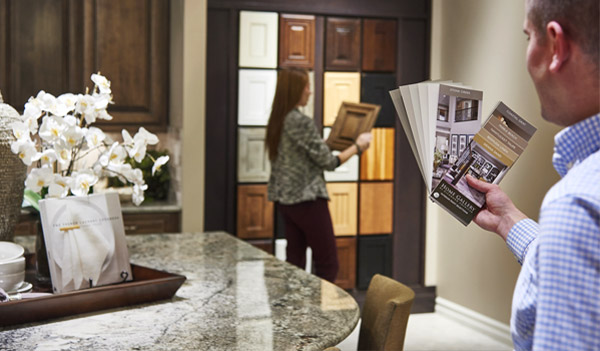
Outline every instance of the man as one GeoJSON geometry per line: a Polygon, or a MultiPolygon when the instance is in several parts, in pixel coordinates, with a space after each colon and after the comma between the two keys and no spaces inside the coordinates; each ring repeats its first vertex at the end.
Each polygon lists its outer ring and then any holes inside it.
{"type": "Polygon", "coordinates": [[[542,204],[538,223],[526,217],[498,187],[468,176],[468,183],[486,194],[486,207],[473,220],[483,229],[494,231],[503,238],[522,266],[513,297],[511,329],[515,350],[600,350],[600,141],[599,0],[526,0],[526,17],[523,28],[528,38],[527,67],[538,94],[544,119],[567,128],[556,134],[553,165],[562,178],[546,195],[542,204]]]}

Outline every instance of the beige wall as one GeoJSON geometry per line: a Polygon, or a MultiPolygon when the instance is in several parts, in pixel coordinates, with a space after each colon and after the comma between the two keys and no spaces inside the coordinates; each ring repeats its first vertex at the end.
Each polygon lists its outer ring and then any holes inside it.
{"type": "Polygon", "coordinates": [[[202,231],[204,226],[204,183],[205,97],[206,55],[206,27],[207,5],[206,0],[171,0],[171,67],[170,112],[173,128],[180,128],[181,142],[181,197],[180,202],[182,206],[182,228],[183,232],[196,231],[202,231]]]}
{"type": "MultiPolygon", "coordinates": [[[[523,154],[500,185],[522,211],[536,219],[541,202],[545,193],[558,178],[551,165],[551,154],[554,135],[559,129],[541,119],[539,103],[525,66],[526,38],[522,31],[525,4],[520,0],[433,0],[431,78],[457,81],[484,91],[484,117],[488,116],[500,99],[506,104],[537,127],[538,131],[523,154]]],[[[494,234],[483,231],[474,224],[465,227],[434,205],[428,203],[427,212],[426,284],[437,285],[439,296],[505,323],[509,323],[510,309],[513,289],[520,267],[501,239],[494,234]]]]}

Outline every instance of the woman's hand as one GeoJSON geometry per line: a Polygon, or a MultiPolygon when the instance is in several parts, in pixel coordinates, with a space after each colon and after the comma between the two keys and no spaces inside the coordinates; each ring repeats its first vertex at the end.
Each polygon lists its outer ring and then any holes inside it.
{"type": "Polygon", "coordinates": [[[369,132],[364,132],[359,135],[356,140],[356,144],[360,147],[360,151],[362,152],[368,149],[372,140],[372,134],[369,132]]]}

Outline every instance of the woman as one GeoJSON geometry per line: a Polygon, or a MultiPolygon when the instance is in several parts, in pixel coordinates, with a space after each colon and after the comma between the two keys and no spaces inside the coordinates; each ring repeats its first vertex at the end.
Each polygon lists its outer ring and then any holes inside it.
{"type": "Polygon", "coordinates": [[[322,139],[312,119],[301,113],[297,107],[305,106],[311,93],[306,70],[288,69],[279,72],[276,91],[267,128],[266,143],[271,163],[271,173],[268,186],[268,196],[270,201],[274,201],[285,222],[286,248],[287,261],[303,269],[306,263],[305,253],[307,246],[312,248],[316,276],[334,282],[339,268],[333,227],[327,203],[328,195],[323,174],[323,170],[333,170],[355,154],[359,154],[368,148],[372,137],[370,133],[362,133],[353,144],[335,157],[322,139]]]}

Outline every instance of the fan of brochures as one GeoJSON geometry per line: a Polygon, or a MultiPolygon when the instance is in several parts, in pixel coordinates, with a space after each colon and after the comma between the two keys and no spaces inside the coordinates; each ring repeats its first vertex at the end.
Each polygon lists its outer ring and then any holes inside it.
{"type": "Polygon", "coordinates": [[[482,118],[483,92],[466,87],[459,83],[427,81],[403,86],[389,92],[425,182],[431,200],[438,204],[465,225],[469,224],[472,219],[485,204],[485,195],[469,186],[465,176],[469,174],[478,179],[497,185],[524,150],[537,129],[500,101],[482,126],[482,118]]]}

